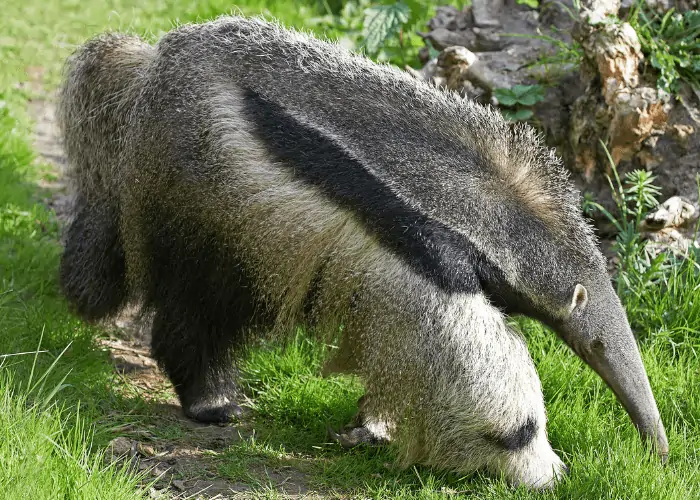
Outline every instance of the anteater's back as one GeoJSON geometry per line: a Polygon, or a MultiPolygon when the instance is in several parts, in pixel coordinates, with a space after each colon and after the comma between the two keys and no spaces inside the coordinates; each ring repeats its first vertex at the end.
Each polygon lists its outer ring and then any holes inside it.
{"type": "MultiPolygon", "coordinates": [[[[205,100],[211,102],[235,94],[246,107],[257,107],[255,121],[248,114],[244,118],[259,124],[285,116],[294,124],[318,131],[324,138],[334,141],[358,162],[369,176],[386,185],[391,184],[392,194],[411,201],[433,216],[460,226],[466,223],[456,214],[481,197],[484,189],[500,199],[507,199],[545,221],[552,229],[565,231],[572,214],[578,214],[578,197],[568,180],[568,175],[551,150],[545,147],[530,127],[510,125],[495,111],[418,81],[396,67],[376,64],[339,46],[256,19],[225,17],[210,24],[184,26],[166,35],[159,43],[157,69],[152,75],[151,86],[188,105],[177,110],[186,125],[189,113],[205,100]]],[[[584,225],[566,236],[589,232],[584,225]]]]}
{"type": "MultiPolygon", "coordinates": [[[[462,254],[467,242],[491,260],[500,262],[509,280],[530,283],[535,294],[568,287],[572,269],[536,266],[524,267],[514,261],[538,253],[554,260],[601,263],[589,227],[581,217],[578,197],[561,163],[528,126],[508,124],[497,112],[418,81],[394,67],[378,65],[339,46],[256,19],[226,17],[211,23],[181,27],[165,35],[158,45],[139,94],[137,119],[130,125],[123,158],[131,168],[126,179],[139,179],[140,204],[161,196],[165,185],[180,206],[188,193],[191,212],[205,212],[213,207],[203,199],[215,198],[214,218],[226,220],[226,206],[247,205],[247,197],[264,192],[268,196],[290,179],[323,194],[328,204],[352,211],[368,230],[390,246],[411,249],[413,261],[431,261],[417,264],[420,273],[437,273],[447,288],[458,289],[473,285],[475,277],[455,276],[438,253],[462,254]],[[425,221],[435,242],[426,241],[425,232],[407,237],[401,227],[418,220],[425,221]],[[265,168],[252,168],[270,160],[281,160],[265,168]]],[[[248,219],[245,234],[252,230],[248,219]]]]}

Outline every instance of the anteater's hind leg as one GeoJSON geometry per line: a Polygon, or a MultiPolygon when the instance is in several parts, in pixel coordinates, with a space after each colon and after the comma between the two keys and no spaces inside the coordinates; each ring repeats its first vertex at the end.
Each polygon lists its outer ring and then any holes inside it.
{"type": "Polygon", "coordinates": [[[241,345],[254,317],[255,307],[250,286],[234,253],[228,248],[220,248],[214,235],[206,234],[206,228],[183,227],[184,221],[158,216],[155,220],[164,221],[157,226],[151,226],[149,255],[151,260],[148,266],[150,270],[148,304],[156,310],[152,334],[152,353],[173,383],[185,412],[190,418],[203,422],[225,422],[241,416],[242,410],[239,404],[241,395],[236,382],[237,372],[234,363],[233,351],[241,345]]]}
{"type": "Polygon", "coordinates": [[[152,351],[154,356],[164,370],[175,387],[185,414],[195,420],[214,423],[231,421],[242,416],[243,411],[238,402],[240,396],[236,382],[237,374],[231,354],[230,334],[212,320],[196,316],[187,310],[181,311],[171,308],[162,308],[156,312],[153,325],[152,351]]]}
{"type": "Polygon", "coordinates": [[[127,296],[127,290],[125,276],[125,257],[119,233],[118,218],[118,208],[104,199],[102,204],[87,205],[80,197],[75,204],[75,216],[67,231],[65,238],[66,243],[60,264],[60,282],[62,290],[77,313],[86,320],[96,320],[115,315],[123,305],[127,296]]]}

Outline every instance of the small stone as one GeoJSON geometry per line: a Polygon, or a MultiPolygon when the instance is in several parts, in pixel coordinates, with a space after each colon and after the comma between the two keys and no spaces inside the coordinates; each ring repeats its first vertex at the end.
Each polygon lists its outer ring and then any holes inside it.
{"type": "Polygon", "coordinates": [[[682,142],[687,141],[688,137],[695,132],[695,128],[689,125],[679,124],[675,124],[670,129],[672,134],[676,137],[682,142]]]}
{"type": "Polygon", "coordinates": [[[157,453],[153,447],[149,445],[141,443],[138,443],[137,447],[137,451],[144,456],[151,457],[156,455],[157,453]]]}
{"type": "Polygon", "coordinates": [[[481,52],[493,52],[501,50],[505,45],[504,41],[495,30],[486,28],[478,28],[474,27],[473,32],[476,36],[476,38],[474,50],[481,52]]]}
{"type": "Polygon", "coordinates": [[[112,461],[116,460],[120,458],[134,455],[136,443],[125,437],[121,436],[114,439],[109,442],[107,449],[111,455],[112,461]]]}
{"type": "Polygon", "coordinates": [[[644,221],[646,228],[650,230],[659,229],[669,227],[681,227],[685,225],[692,219],[695,212],[695,207],[689,202],[678,196],[673,196],[647,215],[644,221]]]}
{"type": "Polygon", "coordinates": [[[691,247],[698,247],[697,243],[693,241],[694,234],[691,222],[695,220],[696,209],[693,204],[679,196],[674,196],[665,201],[647,215],[641,225],[642,237],[649,242],[648,247],[654,255],[663,252],[671,252],[677,255],[685,255],[691,247]]]}

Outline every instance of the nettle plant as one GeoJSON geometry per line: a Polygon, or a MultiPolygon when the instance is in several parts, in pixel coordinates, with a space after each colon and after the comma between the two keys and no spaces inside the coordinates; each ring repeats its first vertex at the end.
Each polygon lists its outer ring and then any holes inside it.
{"type": "Polygon", "coordinates": [[[544,86],[536,84],[537,85],[516,85],[511,88],[498,88],[494,89],[493,94],[498,101],[502,113],[508,120],[515,121],[524,121],[530,119],[533,115],[532,106],[545,99],[544,86]]]}
{"type": "Polygon", "coordinates": [[[309,20],[309,24],[322,25],[330,32],[337,34],[343,44],[353,50],[362,50],[369,56],[378,61],[387,62],[401,66],[418,64],[418,51],[425,46],[422,38],[417,34],[418,29],[428,21],[433,13],[434,5],[418,0],[385,1],[356,0],[346,2],[335,13],[326,2],[327,15],[309,20]]]}

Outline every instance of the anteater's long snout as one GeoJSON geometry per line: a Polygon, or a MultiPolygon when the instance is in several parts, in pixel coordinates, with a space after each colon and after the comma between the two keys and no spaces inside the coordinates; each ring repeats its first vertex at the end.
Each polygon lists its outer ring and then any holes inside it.
{"type": "Polygon", "coordinates": [[[624,309],[606,276],[588,286],[587,299],[581,301],[580,305],[573,309],[570,316],[562,325],[560,332],[565,341],[595,372],[599,374],[615,394],[628,413],[644,440],[652,444],[664,463],[669,451],[668,440],[640,353],[637,343],[631,329],[624,309]]]}
{"type": "Polygon", "coordinates": [[[591,353],[585,356],[586,361],[603,379],[613,391],[630,416],[632,421],[644,440],[652,444],[664,463],[666,462],[669,450],[667,437],[651,387],[638,349],[632,333],[630,331],[627,339],[610,345],[596,343],[591,353]]]}

